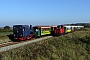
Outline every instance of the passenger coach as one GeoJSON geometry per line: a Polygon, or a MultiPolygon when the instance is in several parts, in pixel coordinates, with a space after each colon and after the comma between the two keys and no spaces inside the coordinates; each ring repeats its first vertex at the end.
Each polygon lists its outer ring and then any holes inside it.
{"type": "Polygon", "coordinates": [[[49,26],[34,26],[33,28],[36,35],[36,37],[45,36],[46,35],[50,35],[51,33],[51,27],[49,26]]]}

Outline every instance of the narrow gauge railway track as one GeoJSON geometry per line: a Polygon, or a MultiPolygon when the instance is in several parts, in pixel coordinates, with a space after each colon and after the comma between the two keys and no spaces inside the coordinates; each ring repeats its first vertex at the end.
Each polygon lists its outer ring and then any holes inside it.
{"type": "Polygon", "coordinates": [[[20,43],[21,42],[8,42],[6,43],[0,44],[0,48],[3,47],[12,45],[20,43]]]}
{"type": "MultiPolygon", "coordinates": [[[[0,44],[0,48],[3,47],[12,45],[21,43],[30,41],[36,39],[34,38],[30,39],[32,40],[27,40],[19,42],[9,42],[0,44]]],[[[44,36],[42,37],[40,38],[42,38],[46,37],[44,36]]],[[[39,39],[39,38],[38,37],[38,39],[39,39]]]]}
{"type": "Polygon", "coordinates": [[[17,42],[8,42],[2,43],[0,44],[0,48],[3,47],[12,45],[22,43],[28,41],[34,40],[35,38],[30,39],[32,40],[28,40],[17,42]]]}
{"type": "MultiPolygon", "coordinates": [[[[3,47],[9,46],[12,45],[21,43],[31,41],[31,40],[25,40],[27,41],[15,42],[9,42],[0,44],[0,48],[3,47]]],[[[31,39],[33,40],[34,39],[36,38],[31,39]]]]}
{"type": "Polygon", "coordinates": [[[23,46],[27,44],[33,43],[39,41],[47,39],[53,37],[51,36],[45,36],[47,37],[37,38],[39,39],[34,39],[26,41],[20,42],[14,42],[2,44],[0,46],[0,52],[2,52],[12,49],[17,48],[21,46],[23,46]]]}

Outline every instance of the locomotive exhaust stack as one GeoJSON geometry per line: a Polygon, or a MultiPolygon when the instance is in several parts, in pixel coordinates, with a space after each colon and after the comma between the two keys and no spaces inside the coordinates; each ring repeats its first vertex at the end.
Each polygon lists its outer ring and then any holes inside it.
{"type": "Polygon", "coordinates": [[[32,29],[32,25],[30,25],[30,29],[32,29]]]}

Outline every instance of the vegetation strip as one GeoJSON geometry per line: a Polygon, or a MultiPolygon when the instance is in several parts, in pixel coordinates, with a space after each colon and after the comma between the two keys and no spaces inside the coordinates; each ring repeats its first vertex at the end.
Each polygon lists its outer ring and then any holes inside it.
{"type": "Polygon", "coordinates": [[[53,37],[40,41],[30,44],[29,44],[13,49],[3,52],[0,52],[0,60],[90,60],[90,29],[86,30],[87,29],[80,31],[76,31],[72,33],[67,34],[57,37],[53,37]]]}
{"type": "Polygon", "coordinates": [[[21,47],[14,49],[4,52],[1,52],[0,55],[0,60],[90,60],[90,42],[88,45],[88,43],[90,39],[89,37],[90,35],[87,31],[80,31],[76,32],[64,35],[58,37],[54,37],[40,41],[30,44],[25,45],[21,47]]]}
{"type": "Polygon", "coordinates": [[[46,36],[48,37],[44,37],[39,39],[32,40],[30,41],[17,44],[4,47],[0,48],[0,52],[6,51],[11,49],[15,48],[26,45],[27,44],[39,41],[53,37],[51,36],[46,36]]]}

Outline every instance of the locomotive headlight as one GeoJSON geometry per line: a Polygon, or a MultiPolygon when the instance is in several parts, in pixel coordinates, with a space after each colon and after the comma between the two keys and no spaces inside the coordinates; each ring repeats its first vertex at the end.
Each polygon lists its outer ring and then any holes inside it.
{"type": "Polygon", "coordinates": [[[14,36],[15,38],[15,33],[14,36]]]}
{"type": "Polygon", "coordinates": [[[18,31],[17,32],[18,34],[18,31]]]}
{"type": "Polygon", "coordinates": [[[14,28],[15,30],[15,27],[14,28]]]}
{"type": "Polygon", "coordinates": [[[20,36],[22,37],[22,33],[20,36]]]}

